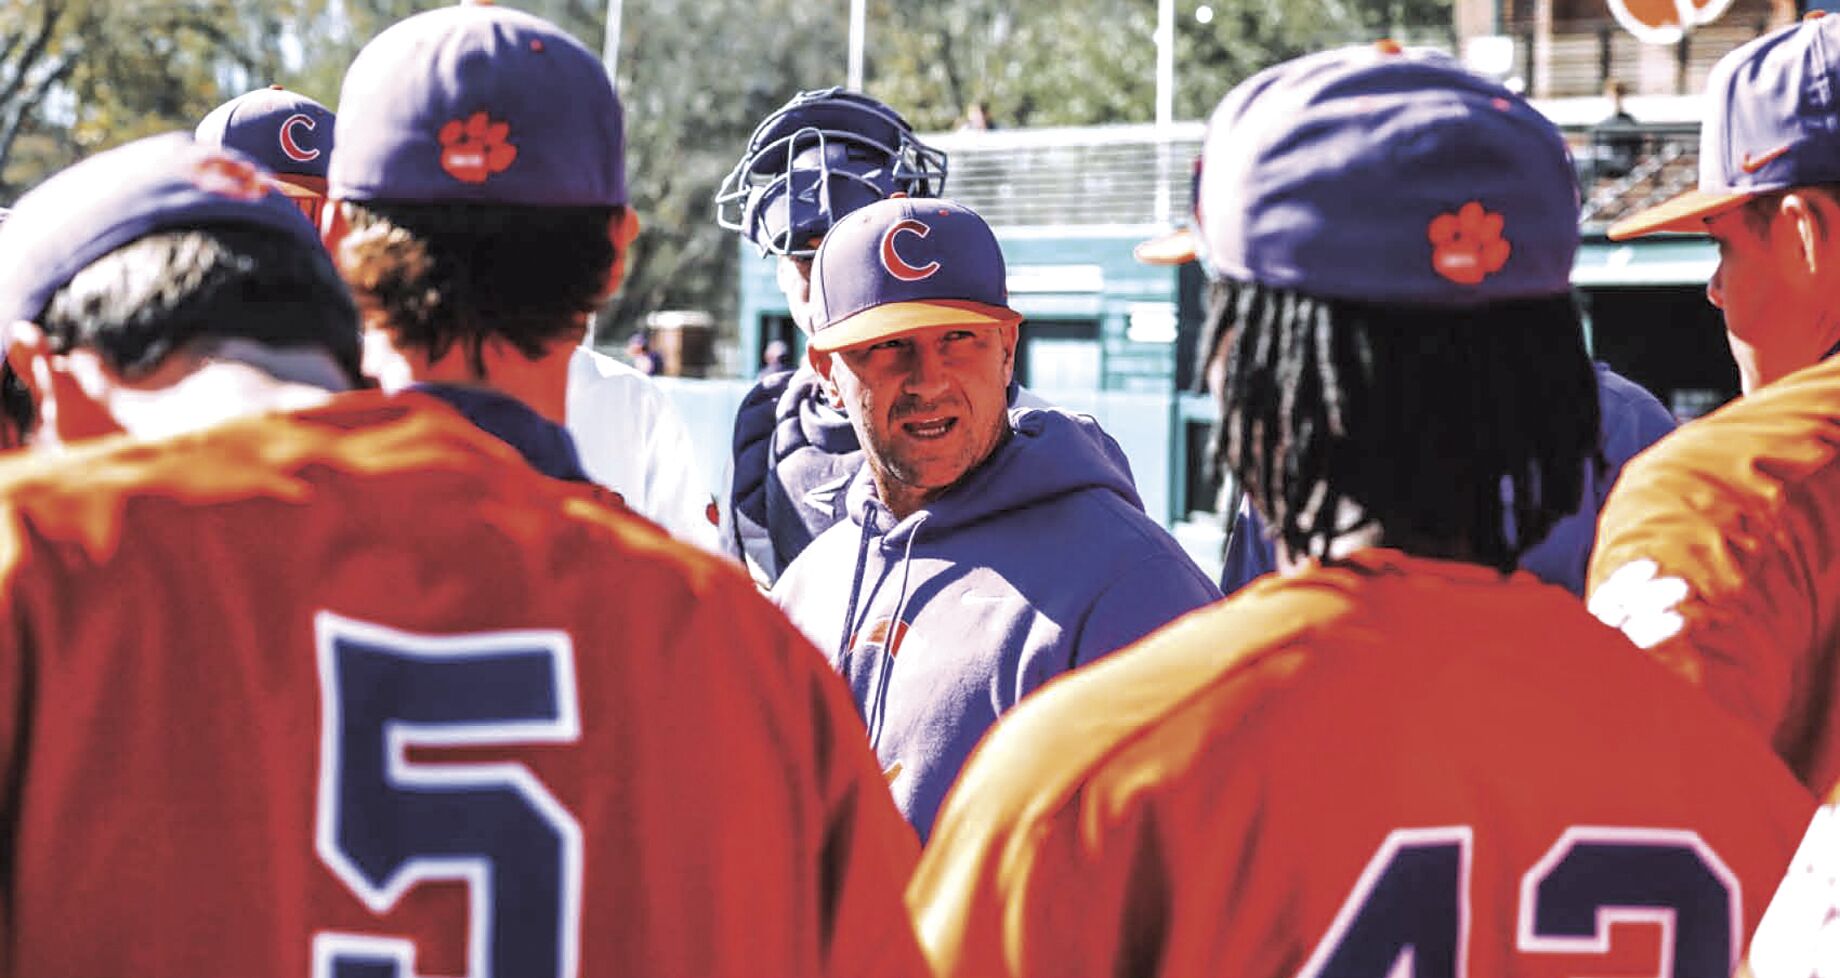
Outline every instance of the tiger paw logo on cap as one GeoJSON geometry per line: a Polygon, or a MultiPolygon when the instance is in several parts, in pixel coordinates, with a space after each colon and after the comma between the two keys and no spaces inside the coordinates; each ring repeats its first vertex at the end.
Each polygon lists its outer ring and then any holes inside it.
{"type": "Polygon", "coordinates": [[[1511,245],[1501,236],[1505,222],[1502,214],[1489,212],[1476,200],[1465,204],[1455,213],[1440,214],[1428,225],[1428,237],[1433,246],[1432,263],[1436,273],[1451,281],[1463,285],[1475,285],[1504,267],[1511,253],[1511,245]]]}
{"type": "Polygon", "coordinates": [[[199,160],[193,170],[191,178],[193,184],[205,192],[247,201],[260,201],[268,195],[269,188],[260,171],[250,163],[220,154],[210,154],[199,160]]]}
{"type": "Polygon", "coordinates": [[[443,125],[437,136],[441,145],[441,165],[443,170],[456,179],[466,183],[483,183],[493,174],[502,173],[511,166],[518,153],[517,147],[508,142],[510,123],[493,121],[482,109],[464,120],[454,119],[443,125]]]}

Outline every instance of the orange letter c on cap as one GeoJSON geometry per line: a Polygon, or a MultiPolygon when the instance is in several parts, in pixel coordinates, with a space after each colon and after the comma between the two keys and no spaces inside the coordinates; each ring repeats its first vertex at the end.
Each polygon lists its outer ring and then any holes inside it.
{"type": "Polygon", "coordinates": [[[906,219],[895,224],[886,231],[881,239],[880,256],[883,266],[896,279],[906,282],[917,282],[930,277],[940,269],[940,263],[936,260],[917,267],[906,262],[895,249],[894,240],[899,233],[910,232],[925,239],[930,233],[930,227],[918,220],[906,219]]]}

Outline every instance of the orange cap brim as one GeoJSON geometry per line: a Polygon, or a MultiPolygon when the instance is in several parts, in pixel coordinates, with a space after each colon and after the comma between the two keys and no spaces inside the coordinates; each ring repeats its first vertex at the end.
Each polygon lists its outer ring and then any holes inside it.
{"type": "Polygon", "coordinates": [[[1706,233],[1707,220],[1736,207],[1756,196],[1756,192],[1710,193],[1695,189],[1690,190],[1660,204],[1641,211],[1611,225],[1605,232],[1610,241],[1620,241],[1661,232],[1706,233]]]}
{"type": "Polygon", "coordinates": [[[328,182],[325,178],[304,175],[272,173],[270,176],[274,185],[284,194],[291,197],[323,197],[327,196],[328,182]]]}
{"type": "Polygon", "coordinates": [[[1133,255],[1138,262],[1153,265],[1181,265],[1196,260],[1196,240],[1191,227],[1183,226],[1161,235],[1144,241],[1134,247],[1133,255]]]}
{"type": "Polygon", "coordinates": [[[1022,314],[1006,307],[965,300],[899,301],[869,308],[834,324],[815,331],[808,342],[809,349],[826,353],[887,339],[928,328],[951,325],[1001,325],[1019,323],[1022,314]]]}

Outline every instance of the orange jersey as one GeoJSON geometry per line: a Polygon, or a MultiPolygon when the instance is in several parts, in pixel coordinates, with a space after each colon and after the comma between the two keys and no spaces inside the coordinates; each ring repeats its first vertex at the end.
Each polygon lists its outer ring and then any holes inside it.
{"type": "Polygon", "coordinates": [[[0,974],[18,976],[288,976],[901,975],[925,970],[900,898],[918,845],[892,804],[844,688],[824,661],[734,568],[676,543],[593,487],[539,476],[512,449],[426,395],[350,394],[312,411],[250,419],[161,444],[108,440],[57,458],[26,458],[0,468],[0,805],[8,830],[0,888],[0,974]]]}
{"type": "Polygon", "coordinates": [[[1708,690],[1716,701],[1770,739],[1777,751],[1817,794],[1840,781],[1840,358],[1832,359],[1771,384],[1669,436],[1628,464],[1603,509],[1587,590],[1591,610],[1668,666],[1708,690]]]}
{"type": "Polygon", "coordinates": [[[997,726],[952,792],[908,894],[925,944],[941,976],[1232,975],[1242,978],[1347,975],[1728,975],[1815,802],[1757,739],[1587,615],[1571,594],[1519,573],[1505,580],[1490,569],[1371,550],[1337,566],[1266,578],[1231,600],[1190,615],[1134,647],[1048,686],[997,726]]]}

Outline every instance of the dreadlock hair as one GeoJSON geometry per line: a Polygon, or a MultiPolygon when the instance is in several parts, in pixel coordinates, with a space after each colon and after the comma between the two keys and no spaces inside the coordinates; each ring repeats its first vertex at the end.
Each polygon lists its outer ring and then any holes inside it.
{"type": "Polygon", "coordinates": [[[550,344],[574,330],[602,302],[616,254],[608,229],[617,209],[603,206],[559,207],[461,203],[420,204],[370,201],[339,204],[350,229],[338,250],[337,261],[368,323],[378,319],[403,345],[423,350],[437,360],[459,344],[477,375],[485,376],[484,348],[489,340],[502,340],[533,360],[543,356],[550,344]]]}
{"type": "Polygon", "coordinates": [[[1334,539],[1358,530],[1377,528],[1380,544],[1424,556],[1469,560],[1510,573],[1521,555],[1581,503],[1586,464],[1602,468],[1597,387],[1576,307],[1569,295],[1505,301],[1470,309],[1422,308],[1327,299],[1250,283],[1216,281],[1201,363],[1212,363],[1225,339],[1225,410],[1214,450],[1292,553],[1326,557],[1334,539]]]}

